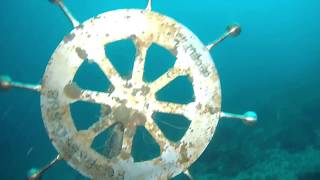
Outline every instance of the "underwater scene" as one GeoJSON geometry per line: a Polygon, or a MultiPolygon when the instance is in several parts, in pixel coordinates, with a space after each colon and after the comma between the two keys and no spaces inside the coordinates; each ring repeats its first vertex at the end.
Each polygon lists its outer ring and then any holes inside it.
{"type": "Polygon", "coordinates": [[[232,180],[320,180],[320,22],[320,0],[262,0],[258,1],[246,0],[152,0],[2,0],[0,8],[0,152],[0,180],[32,179],[55,180],[115,179],[232,180]]]}

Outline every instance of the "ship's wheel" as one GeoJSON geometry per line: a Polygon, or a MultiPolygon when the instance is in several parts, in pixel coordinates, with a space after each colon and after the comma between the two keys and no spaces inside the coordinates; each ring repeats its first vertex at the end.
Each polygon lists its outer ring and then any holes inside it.
{"type": "MultiPolygon", "coordinates": [[[[185,27],[174,20],[160,14],[144,10],[125,9],[108,12],[100,15],[83,23],[66,36],[55,51],[47,67],[43,81],[41,95],[41,104],[43,119],[51,140],[59,152],[69,164],[86,176],[95,179],[102,179],[123,177],[127,179],[154,179],[159,178],[164,179],[172,177],[180,173],[190,166],[202,153],[210,141],[218,121],[221,103],[220,84],[216,69],[207,48],[198,39],[194,34],[185,27]],[[104,46],[109,43],[130,38],[134,43],[137,50],[131,78],[127,80],[122,79],[105,54],[104,46]],[[165,48],[176,56],[176,61],[173,68],[153,82],[149,83],[143,82],[143,76],[146,52],[153,42],[165,48]],[[86,89],[80,89],[73,81],[75,74],[82,63],[87,60],[97,64],[111,82],[114,87],[112,91],[104,92],[98,92],[86,89]],[[187,104],[179,104],[157,101],[155,93],[177,77],[187,75],[192,82],[195,98],[194,102],[187,104]],[[110,113],[100,118],[86,130],[77,131],[70,112],[69,105],[77,101],[82,101],[99,104],[110,109],[110,113]],[[189,127],[182,139],[178,142],[172,142],[166,138],[152,118],[153,112],[162,112],[183,115],[191,122],[189,127]],[[137,126],[144,126],[160,146],[160,156],[148,161],[134,162],[131,153],[132,142],[137,126]],[[119,124],[119,131],[123,130],[123,135],[118,135],[120,140],[115,140],[110,148],[115,148],[114,153],[111,160],[90,148],[95,137],[114,124],[119,124]]],[[[124,48],[123,53],[127,53],[124,48]]]]}

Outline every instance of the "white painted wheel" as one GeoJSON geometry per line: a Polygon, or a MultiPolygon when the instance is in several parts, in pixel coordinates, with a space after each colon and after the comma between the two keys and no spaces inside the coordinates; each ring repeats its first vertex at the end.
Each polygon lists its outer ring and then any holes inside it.
{"type": "Polygon", "coordinates": [[[164,179],[172,177],[187,169],[201,154],[205,150],[213,135],[219,118],[221,103],[220,81],[212,59],[207,49],[192,32],[172,19],[157,13],[141,10],[133,10],[118,10],[104,13],[95,18],[89,20],[76,28],[68,35],[64,39],[57,48],[51,58],[44,75],[41,94],[41,106],[43,119],[50,138],[56,149],[69,164],[85,176],[95,179],[164,179]],[[128,38],[131,38],[135,43],[137,51],[131,80],[122,79],[105,55],[104,46],[109,43],[128,38]],[[146,53],[152,42],[165,48],[177,57],[173,68],[169,69],[165,74],[153,82],[147,83],[142,80],[146,53]],[[114,92],[96,92],[91,90],[81,89],[72,83],[74,77],[80,65],[86,60],[96,63],[114,86],[114,92]],[[195,101],[188,104],[179,104],[156,101],[155,93],[177,77],[187,75],[191,79],[195,97],[195,101]],[[82,101],[99,104],[111,107],[111,114],[101,118],[86,130],[77,131],[70,112],[69,105],[78,101],[82,101]],[[95,137],[119,120],[124,126],[123,142],[120,153],[115,158],[109,159],[92,149],[91,145],[95,137]],[[176,143],[167,139],[154,121],[151,116],[153,112],[163,112],[183,115],[191,121],[190,126],[180,141],[176,143]],[[145,127],[160,146],[160,156],[148,161],[134,162],[131,153],[132,141],[137,124],[145,127]]]}

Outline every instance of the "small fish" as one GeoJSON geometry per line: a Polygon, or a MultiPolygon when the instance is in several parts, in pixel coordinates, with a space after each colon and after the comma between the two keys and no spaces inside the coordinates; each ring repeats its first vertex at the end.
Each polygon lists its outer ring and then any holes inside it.
{"type": "Polygon", "coordinates": [[[28,157],[31,153],[33,151],[33,147],[30,147],[26,154],[26,157],[28,157]]]}

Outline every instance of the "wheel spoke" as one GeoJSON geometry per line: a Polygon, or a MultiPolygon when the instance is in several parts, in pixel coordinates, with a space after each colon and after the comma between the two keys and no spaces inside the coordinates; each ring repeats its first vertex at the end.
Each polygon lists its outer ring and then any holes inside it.
{"type": "Polygon", "coordinates": [[[135,134],[135,130],[136,131],[134,127],[134,129],[130,129],[126,128],[124,133],[123,144],[123,151],[125,151],[127,153],[131,154],[132,144],[133,138],[135,134]]]}
{"type": "Polygon", "coordinates": [[[144,69],[146,58],[147,51],[150,45],[142,43],[137,39],[135,39],[135,43],[137,51],[136,50],[136,55],[132,72],[132,78],[133,82],[141,82],[143,78],[144,69]]]}
{"type": "Polygon", "coordinates": [[[82,130],[76,133],[75,135],[77,138],[77,139],[81,140],[81,142],[89,147],[91,146],[94,140],[94,138],[104,131],[106,129],[113,125],[115,122],[110,119],[111,118],[105,117],[103,118],[101,118],[93,124],[86,130],[82,130]]]}
{"type": "Polygon", "coordinates": [[[161,89],[165,86],[170,82],[172,81],[179,76],[185,75],[189,73],[187,72],[189,71],[178,68],[171,68],[164,74],[156,80],[150,84],[150,87],[151,91],[156,92],[161,89]]]}
{"type": "Polygon", "coordinates": [[[133,138],[136,132],[136,127],[131,128],[127,127],[124,132],[123,141],[122,147],[121,156],[122,157],[126,159],[128,159],[132,157],[131,152],[132,150],[133,138]]]}
{"type": "Polygon", "coordinates": [[[178,114],[182,115],[186,112],[187,108],[188,105],[179,104],[167,102],[163,102],[157,101],[155,103],[154,101],[153,109],[154,111],[166,113],[178,114]]]}
{"type": "Polygon", "coordinates": [[[101,118],[96,122],[89,127],[88,130],[84,130],[87,134],[89,136],[93,139],[92,140],[98,135],[102,133],[105,130],[111,126],[116,122],[114,121],[108,116],[101,118]]]}
{"type": "Polygon", "coordinates": [[[92,103],[104,105],[108,105],[108,106],[112,107],[116,105],[117,105],[117,103],[110,95],[110,93],[101,92],[89,90],[82,90],[81,93],[80,98],[77,100],[80,101],[88,102],[92,103]]]}
{"type": "Polygon", "coordinates": [[[105,57],[101,60],[96,62],[105,75],[116,88],[122,87],[122,86],[124,83],[123,79],[121,77],[108,58],[105,57]]]}
{"type": "Polygon", "coordinates": [[[151,117],[149,117],[145,125],[145,127],[151,135],[156,142],[157,142],[160,147],[161,150],[163,150],[165,145],[168,145],[172,143],[165,137],[165,136],[158,126],[151,117]]]}

